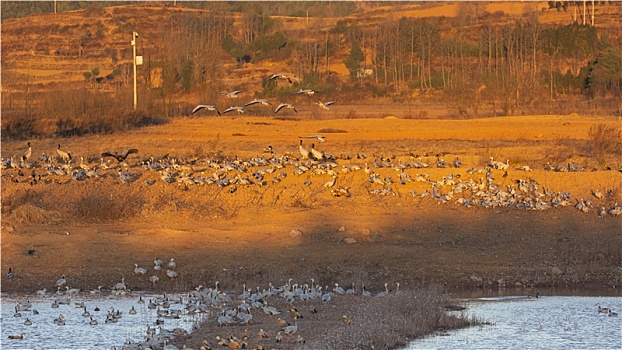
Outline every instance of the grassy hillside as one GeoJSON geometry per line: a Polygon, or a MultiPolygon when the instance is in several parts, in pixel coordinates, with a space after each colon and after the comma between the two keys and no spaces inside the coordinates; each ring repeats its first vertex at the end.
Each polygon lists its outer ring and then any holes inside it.
{"type": "MultiPolygon", "coordinates": [[[[186,115],[198,102],[213,103],[224,109],[232,104],[219,93],[236,89],[245,89],[246,98],[263,97],[307,103],[290,95],[301,88],[314,88],[322,99],[347,103],[380,98],[386,103],[419,104],[425,101],[445,106],[449,115],[461,117],[539,113],[563,113],[618,114],[622,108],[617,100],[622,92],[622,68],[616,61],[622,46],[619,20],[622,8],[618,3],[598,2],[594,10],[597,26],[582,25],[582,7],[574,4],[558,9],[546,2],[452,3],[448,2],[408,3],[363,2],[359,3],[263,3],[181,2],[176,6],[168,2],[63,4],[58,14],[43,13],[14,18],[29,12],[18,11],[23,4],[3,2],[2,46],[2,88],[3,132],[16,119],[48,118],[48,129],[77,129],[82,122],[92,125],[101,115],[115,119],[132,111],[132,31],[138,31],[137,51],[144,59],[144,65],[138,68],[139,110],[154,118],[186,115]],[[277,71],[293,76],[293,84],[267,83],[266,78],[277,71]]],[[[41,4],[30,4],[32,12],[52,11],[41,4]]],[[[105,124],[90,131],[109,131],[118,128],[105,124]]]]}

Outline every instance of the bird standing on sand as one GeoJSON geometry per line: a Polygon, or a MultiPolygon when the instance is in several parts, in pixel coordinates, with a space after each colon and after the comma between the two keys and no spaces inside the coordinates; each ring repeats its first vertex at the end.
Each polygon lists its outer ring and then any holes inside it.
{"type": "Polygon", "coordinates": [[[10,278],[14,277],[14,274],[11,267],[10,266],[6,275],[6,277],[10,279],[10,278]]]}
{"type": "Polygon", "coordinates": [[[32,143],[28,142],[28,150],[24,153],[22,157],[22,161],[28,161],[32,154],[32,149],[31,144],[32,143]]]}
{"type": "Polygon", "coordinates": [[[66,162],[72,159],[71,153],[68,150],[67,152],[63,151],[60,149],[61,145],[59,143],[56,151],[59,156],[60,156],[62,160],[66,162]]]}

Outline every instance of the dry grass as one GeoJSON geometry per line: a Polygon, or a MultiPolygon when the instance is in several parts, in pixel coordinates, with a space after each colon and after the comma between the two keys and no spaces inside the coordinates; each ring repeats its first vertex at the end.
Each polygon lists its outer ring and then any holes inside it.
{"type": "Polygon", "coordinates": [[[92,184],[83,183],[85,190],[74,195],[73,200],[69,202],[73,214],[76,219],[92,222],[98,222],[117,221],[133,217],[141,212],[145,200],[138,189],[134,188],[126,190],[116,191],[109,191],[108,185],[99,182],[92,184]]]}
{"type": "Polygon", "coordinates": [[[609,125],[602,123],[598,124],[598,125],[590,127],[588,135],[589,135],[589,148],[592,154],[600,158],[607,154],[613,154],[618,155],[622,154],[622,130],[619,126],[609,125]]]}
{"type": "Polygon", "coordinates": [[[468,320],[451,316],[444,311],[444,307],[449,304],[448,298],[435,288],[427,288],[418,290],[406,291],[384,297],[370,298],[359,298],[345,314],[352,320],[350,325],[346,327],[327,327],[323,329],[319,324],[314,329],[314,337],[308,340],[304,348],[317,349],[389,349],[407,345],[409,340],[424,336],[440,329],[453,329],[467,326],[471,323],[468,320]]]}
{"type": "Polygon", "coordinates": [[[51,210],[47,210],[34,206],[30,204],[25,204],[20,206],[13,210],[9,216],[9,220],[13,222],[27,224],[44,224],[61,221],[61,213],[57,211],[51,210]]]}

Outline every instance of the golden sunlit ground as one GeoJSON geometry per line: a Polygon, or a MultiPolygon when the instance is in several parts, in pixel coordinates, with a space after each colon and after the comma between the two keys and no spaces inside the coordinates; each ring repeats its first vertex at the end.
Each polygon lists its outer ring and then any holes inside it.
{"type": "MultiPolygon", "coordinates": [[[[614,208],[620,200],[619,160],[614,158],[592,159],[586,145],[589,128],[597,124],[618,125],[617,119],[573,116],[540,116],[461,120],[408,120],[395,118],[303,120],[284,114],[284,119],[205,116],[177,119],[168,124],[116,134],[32,141],[35,160],[45,153],[54,157],[56,145],[71,152],[78,165],[82,157],[90,168],[98,166],[101,177],[76,181],[67,176],[50,175],[41,167],[33,168],[40,181],[34,185],[28,184],[29,168],[21,177],[17,168],[2,171],[2,272],[11,267],[16,275],[11,279],[2,278],[2,292],[30,292],[43,288],[54,291],[54,282],[65,273],[72,288],[89,289],[112,286],[123,278],[131,290],[187,292],[199,285],[212,286],[219,280],[222,289],[237,292],[243,283],[250,286],[282,285],[290,279],[308,284],[311,277],[320,285],[364,285],[375,293],[388,282],[392,291],[398,281],[405,291],[433,285],[451,291],[474,288],[509,289],[520,296],[548,287],[619,287],[621,217],[598,216],[599,207],[614,208]],[[400,173],[390,168],[374,168],[374,160],[387,159],[395,165],[424,161],[432,167],[403,170],[412,177],[427,174],[433,182],[451,174],[463,181],[481,181],[485,174],[468,171],[486,167],[490,158],[511,161],[508,171],[492,170],[493,181],[503,188],[517,187],[516,180],[536,181],[549,192],[570,192],[572,204],[584,198],[595,202],[587,214],[571,206],[540,211],[511,208],[466,208],[456,202],[460,194],[445,204],[434,198],[412,196],[431,189],[429,182],[395,183],[385,186],[370,183],[364,170],[342,173],[341,168],[368,164],[380,177],[398,180],[400,173]],[[347,188],[351,196],[334,197],[324,184],[332,179],[330,175],[294,175],[293,164],[266,175],[266,186],[237,184],[224,187],[163,182],[158,171],[144,169],[141,162],[150,158],[160,159],[166,154],[184,164],[180,171],[206,178],[216,171],[208,159],[223,166],[230,162],[270,156],[263,150],[272,145],[277,157],[297,158],[299,137],[319,134],[327,139],[315,147],[338,157],[336,188],[347,188]],[[134,182],[122,184],[113,160],[111,169],[101,168],[99,155],[106,150],[119,152],[129,146],[140,150],[126,161],[134,182]],[[171,280],[161,271],[156,287],[148,281],[154,257],[176,260],[179,277],[171,280]],[[547,162],[565,165],[573,162],[583,169],[578,172],[544,171],[547,162]],[[464,162],[461,168],[435,168],[437,154],[452,163],[456,156],[464,162]],[[135,275],[134,263],[149,269],[148,275],[135,275]],[[283,170],[288,175],[278,184],[270,180],[283,170]],[[390,186],[393,193],[383,196],[373,192],[390,186]],[[592,196],[593,190],[608,194],[600,200],[592,196]],[[515,169],[524,164],[534,169],[530,173],[515,169]],[[292,230],[299,230],[303,235],[292,236],[292,230]]],[[[339,321],[344,311],[354,316],[358,299],[343,298],[331,307],[318,303],[321,316],[307,314],[301,334],[313,344],[327,344],[321,329],[339,321]]],[[[221,329],[208,326],[175,343],[198,347],[202,340],[231,335],[242,336],[245,327],[255,334],[261,327],[274,334],[277,330],[275,321],[258,315],[252,325],[221,329]]],[[[2,142],[3,157],[25,153],[25,142],[2,142]]],[[[399,111],[347,106],[362,113],[399,115],[399,111]]],[[[269,166],[250,166],[248,173],[230,171],[245,176],[269,166]]],[[[293,336],[281,348],[296,348],[293,336]]],[[[314,140],[304,138],[306,148],[314,140]]]]}

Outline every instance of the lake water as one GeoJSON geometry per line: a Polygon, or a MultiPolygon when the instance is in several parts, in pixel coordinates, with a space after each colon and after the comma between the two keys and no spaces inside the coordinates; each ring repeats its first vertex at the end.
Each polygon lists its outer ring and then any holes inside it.
{"type": "MultiPolygon", "coordinates": [[[[406,349],[566,349],[622,349],[622,316],[612,317],[598,311],[597,303],[622,314],[622,296],[541,296],[537,299],[509,296],[492,296],[477,298],[471,297],[463,302],[467,309],[463,314],[468,317],[473,316],[490,324],[458,330],[412,342],[406,349]]],[[[149,300],[157,296],[151,295],[142,295],[145,304],[138,303],[139,295],[128,297],[102,297],[80,296],[72,297],[70,304],[52,308],[52,302],[65,296],[34,297],[28,296],[2,295],[0,330],[0,349],[109,349],[113,346],[120,348],[128,339],[134,342],[144,341],[148,326],[158,334],[178,328],[189,331],[206,317],[216,317],[208,314],[187,315],[182,304],[171,304],[168,308],[169,313],[180,310],[180,318],[157,317],[157,309],[148,309],[149,300]],[[109,308],[120,311],[122,315],[116,323],[105,323],[109,308]],[[17,303],[28,300],[32,305],[30,311],[20,311],[21,316],[15,317],[17,303]],[[91,317],[83,317],[84,309],[75,306],[75,302],[83,302],[93,318],[98,321],[98,325],[90,325],[91,317]],[[25,332],[24,340],[10,340],[9,336],[18,334],[25,332]],[[66,325],[60,326],[53,322],[62,314],[66,325]],[[33,323],[29,326],[23,324],[27,318],[33,323]],[[156,319],[164,320],[164,324],[156,325],[156,319]],[[128,313],[133,306],[137,314],[128,313]],[[101,311],[94,311],[97,306],[101,311]]],[[[174,300],[180,296],[170,295],[169,299],[174,300]]]]}
{"type": "Polygon", "coordinates": [[[528,299],[524,297],[500,296],[502,297],[485,297],[465,302],[466,310],[461,312],[468,316],[472,315],[491,324],[452,331],[411,342],[406,349],[410,350],[433,349],[459,349],[463,350],[476,349],[576,349],[587,350],[622,349],[622,297],[616,296],[541,296],[537,299],[528,299]],[[597,302],[621,315],[617,317],[611,317],[604,313],[598,313],[597,302]]]}
{"type": "MultiPolygon", "coordinates": [[[[2,295],[2,310],[0,349],[111,349],[112,345],[120,349],[128,339],[134,342],[145,341],[148,325],[158,334],[178,328],[191,331],[194,323],[199,323],[206,314],[187,315],[182,304],[171,304],[167,310],[172,313],[179,309],[182,315],[178,318],[157,316],[157,309],[148,308],[149,301],[155,295],[142,295],[145,304],[138,303],[140,295],[117,297],[113,296],[103,297],[78,296],[72,297],[70,304],[60,304],[57,309],[51,306],[54,300],[64,298],[64,296],[43,297],[2,295]],[[32,305],[30,311],[20,311],[21,317],[15,317],[17,303],[28,299],[32,305]],[[117,322],[106,323],[107,314],[110,308],[121,311],[121,316],[117,322]],[[99,324],[91,325],[91,318],[83,316],[84,308],[75,307],[75,302],[83,302],[87,310],[99,324]],[[25,333],[23,340],[10,340],[9,335],[20,335],[21,331],[25,333]],[[64,315],[65,325],[59,326],[54,321],[60,315],[64,315]],[[156,326],[156,319],[164,320],[162,324],[156,326]],[[32,325],[25,325],[26,317],[31,321],[32,325]],[[132,306],[137,313],[130,314],[132,306]],[[101,311],[95,311],[96,306],[101,311]],[[36,309],[38,314],[33,313],[36,309]]],[[[179,296],[171,295],[169,297],[172,301],[179,296]]]]}

